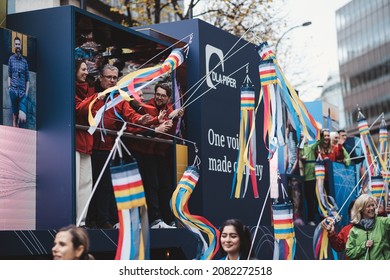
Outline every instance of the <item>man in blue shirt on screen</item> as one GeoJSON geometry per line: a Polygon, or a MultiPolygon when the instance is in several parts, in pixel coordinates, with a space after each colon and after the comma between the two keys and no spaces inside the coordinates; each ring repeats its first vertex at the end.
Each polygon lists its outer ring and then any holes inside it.
{"type": "Polygon", "coordinates": [[[8,87],[10,96],[12,113],[13,113],[13,126],[17,128],[20,123],[26,123],[27,105],[26,99],[28,95],[29,85],[30,80],[27,60],[23,57],[22,52],[22,46],[20,37],[14,37],[14,43],[15,53],[9,58],[8,65],[8,87]]]}

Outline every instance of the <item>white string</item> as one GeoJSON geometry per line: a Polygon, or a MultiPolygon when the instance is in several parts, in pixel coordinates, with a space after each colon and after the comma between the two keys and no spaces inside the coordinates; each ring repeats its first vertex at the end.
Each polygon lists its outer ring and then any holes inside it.
{"type": "Polygon", "coordinates": [[[257,223],[256,229],[254,235],[252,239],[251,246],[248,255],[248,260],[250,259],[251,253],[253,249],[254,243],[256,238],[260,223],[265,208],[266,202],[270,193],[270,188],[272,187],[269,187],[265,198],[261,212],[257,223]]]}
{"type": "MultiPolygon", "coordinates": [[[[185,106],[182,106],[182,108],[186,108],[187,107],[200,98],[205,94],[211,90],[213,89],[211,88],[210,88],[198,96],[185,106]]],[[[226,77],[229,77],[237,72],[243,68],[248,64],[250,63],[247,63],[245,64],[233,72],[229,75],[226,77]]],[[[219,82],[214,85],[217,85],[221,83],[222,82],[219,82]]]]}
{"type": "MultiPolygon", "coordinates": [[[[384,114],[383,112],[382,112],[373,123],[369,126],[369,129],[370,131],[373,126],[379,119],[380,118],[385,115],[384,114]]],[[[361,138],[359,138],[359,139],[356,143],[352,150],[350,151],[349,155],[351,155],[351,154],[357,147],[360,143],[361,142],[361,138]]]]}
{"type": "MultiPolygon", "coordinates": [[[[209,71],[209,73],[204,76],[189,89],[183,94],[179,100],[182,100],[185,95],[193,88],[198,84],[199,84],[195,90],[194,91],[183,104],[182,106],[184,106],[198,90],[206,80],[211,74],[222,62],[222,61],[225,62],[232,57],[239,51],[247,45],[250,43],[248,42],[245,44],[229,56],[225,59],[226,54],[223,58],[213,69],[209,71]]],[[[207,92],[214,88],[208,88],[210,89],[205,92],[207,92]]],[[[220,84],[220,82],[219,82],[214,85],[216,85],[220,84]]],[[[228,76],[229,78],[233,73],[228,76]]],[[[175,104],[177,102],[176,100],[175,104]]]]}
{"type": "MultiPolygon", "coordinates": [[[[92,191],[82,212],[76,224],[76,226],[80,226],[81,222],[87,211],[92,198],[102,177],[105,170],[106,170],[107,166],[116,150],[117,150],[119,143],[119,141],[117,140],[119,136],[118,136],[115,141],[114,145],[108,156],[106,161],[96,181],[92,191]]],[[[122,132],[122,134],[126,127],[126,123],[125,122],[121,130],[122,132]]]]}
{"type": "MultiPolygon", "coordinates": [[[[335,218],[340,215],[341,212],[344,207],[349,199],[352,195],[355,190],[360,184],[366,174],[369,170],[373,163],[373,161],[361,177],[360,179],[351,191],[349,195],[345,200],[343,204],[339,209],[335,218]]],[[[359,194],[361,191],[360,189],[359,194]]]]}
{"type": "MultiPolygon", "coordinates": [[[[183,107],[187,101],[193,96],[204,82],[211,74],[214,70],[224,62],[225,62],[229,59],[239,51],[250,43],[248,41],[241,47],[233,53],[230,56],[229,54],[234,48],[242,39],[246,34],[247,33],[253,29],[254,25],[252,25],[247,31],[243,33],[243,34],[233,45],[223,57],[221,61],[218,62],[216,66],[200,79],[185,92],[179,100],[183,99],[184,96],[196,86],[198,85],[198,86],[185,102],[183,103],[183,107]]],[[[177,101],[175,101],[175,105],[177,101]]]]}
{"type": "Polygon", "coordinates": [[[137,70],[141,69],[143,67],[153,60],[154,59],[159,56],[163,53],[170,49],[172,47],[180,43],[185,39],[189,37],[190,39],[186,46],[182,47],[184,48],[188,47],[188,43],[189,45],[192,41],[193,33],[190,34],[184,37],[175,43],[169,46],[167,46],[167,48],[162,51],[158,53],[147,61],[137,68],[135,69],[137,70]]]}

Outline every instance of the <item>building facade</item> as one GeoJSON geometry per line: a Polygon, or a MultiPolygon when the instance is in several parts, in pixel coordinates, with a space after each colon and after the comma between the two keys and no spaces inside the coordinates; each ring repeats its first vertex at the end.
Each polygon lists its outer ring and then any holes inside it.
{"type": "Polygon", "coordinates": [[[325,83],[323,89],[321,96],[321,100],[326,104],[328,104],[328,108],[333,111],[323,115],[327,117],[328,115],[333,116],[331,121],[336,121],[336,124],[337,130],[341,128],[345,128],[345,119],[343,99],[339,73],[337,72],[332,72],[325,83]]]}
{"type": "Polygon", "coordinates": [[[336,11],[336,18],[339,64],[346,123],[346,127],[350,134],[358,135],[357,120],[358,107],[366,117],[369,124],[373,124],[371,133],[377,133],[380,122],[372,123],[377,119],[380,114],[384,113],[387,124],[389,124],[390,114],[390,0],[373,0],[369,1],[361,0],[353,0],[336,11]]]}

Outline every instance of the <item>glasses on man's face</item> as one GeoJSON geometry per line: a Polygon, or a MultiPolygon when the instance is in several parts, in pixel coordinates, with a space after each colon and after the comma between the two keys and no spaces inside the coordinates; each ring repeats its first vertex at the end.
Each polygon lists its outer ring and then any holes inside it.
{"type": "Polygon", "coordinates": [[[155,96],[159,98],[166,98],[169,97],[165,94],[155,93],[155,96]]]}
{"type": "Polygon", "coordinates": [[[114,81],[118,80],[118,77],[116,76],[107,75],[103,75],[103,77],[109,80],[114,80],[114,81]]]}

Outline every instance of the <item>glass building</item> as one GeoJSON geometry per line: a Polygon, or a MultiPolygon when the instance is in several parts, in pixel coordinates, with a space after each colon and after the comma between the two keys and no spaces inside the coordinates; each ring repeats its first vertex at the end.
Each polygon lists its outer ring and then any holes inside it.
{"type": "MultiPolygon", "coordinates": [[[[390,117],[390,0],[353,0],[336,11],[336,19],[339,63],[340,75],[344,105],[346,123],[346,127],[350,135],[358,135],[357,120],[358,106],[368,121],[369,125],[373,123],[383,111],[388,125],[390,117]]],[[[373,125],[371,133],[376,134],[380,123],[380,120],[373,125]]]]}

